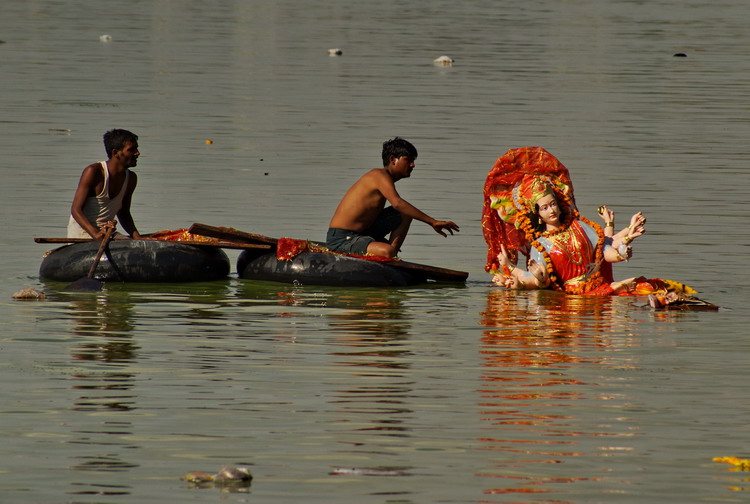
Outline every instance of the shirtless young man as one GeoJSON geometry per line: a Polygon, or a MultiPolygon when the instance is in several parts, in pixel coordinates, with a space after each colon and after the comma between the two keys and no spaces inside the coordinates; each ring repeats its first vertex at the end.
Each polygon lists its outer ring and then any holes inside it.
{"type": "Polygon", "coordinates": [[[406,140],[398,137],[383,143],[382,159],[384,167],[371,170],[361,177],[347,192],[339,204],[330,222],[327,237],[326,246],[333,251],[359,255],[369,254],[390,257],[396,257],[408,232],[412,219],[427,223],[438,233],[445,237],[447,231],[452,235],[454,231],[458,232],[459,228],[453,221],[439,221],[427,215],[400,197],[395,187],[395,182],[410,175],[415,166],[414,162],[417,157],[416,148],[406,140]],[[391,207],[385,208],[386,201],[390,203],[391,207]]]}
{"type": "Polygon", "coordinates": [[[141,238],[130,213],[131,199],[137,184],[137,175],[128,169],[136,165],[139,154],[137,136],[129,131],[121,129],[113,129],[105,133],[103,138],[108,160],[89,165],[83,171],[73,199],[67,233],[69,238],[90,238],[101,239],[104,235],[103,226],[109,221],[113,220],[117,217],[124,230],[133,238],[137,239],[141,238]]]}

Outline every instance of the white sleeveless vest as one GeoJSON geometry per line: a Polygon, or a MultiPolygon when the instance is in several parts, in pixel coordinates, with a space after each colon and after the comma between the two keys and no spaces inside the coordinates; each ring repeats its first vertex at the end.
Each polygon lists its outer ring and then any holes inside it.
{"type": "MultiPolygon", "coordinates": [[[[94,223],[97,228],[101,229],[106,222],[114,219],[121,208],[123,199],[128,185],[129,174],[129,170],[126,170],[124,183],[119,193],[113,198],[109,198],[109,183],[110,179],[108,170],[105,161],[100,161],[104,174],[104,182],[102,191],[94,197],[88,197],[85,203],[83,211],[85,215],[90,222],[94,223]]],[[[78,223],[71,214],[67,229],[67,238],[92,238],[78,223]]]]}

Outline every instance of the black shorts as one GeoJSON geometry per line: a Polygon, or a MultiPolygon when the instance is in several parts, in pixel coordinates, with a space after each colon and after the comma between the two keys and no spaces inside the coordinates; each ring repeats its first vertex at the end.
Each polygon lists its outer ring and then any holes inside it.
{"type": "Polygon", "coordinates": [[[386,235],[390,234],[394,230],[401,224],[402,220],[401,214],[392,207],[389,206],[380,213],[370,228],[362,232],[358,232],[336,228],[329,228],[326,240],[326,247],[330,250],[343,253],[362,255],[366,255],[368,245],[374,241],[387,243],[386,235]]]}

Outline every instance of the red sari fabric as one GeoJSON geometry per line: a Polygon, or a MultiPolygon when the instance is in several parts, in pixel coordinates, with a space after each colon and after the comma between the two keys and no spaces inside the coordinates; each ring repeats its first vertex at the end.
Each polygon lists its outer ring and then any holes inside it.
{"type": "Polygon", "coordinates": [[[596,244],[592,244],[578,220],[574,220],[566,230],[548,238],[552,245],[548,250],[549,257],[556,275],[564,290],[567,290],[568,282],[577,278],[581,278],[590,272],[596,261],[596,244]]]}
{"type": "Polygon", "coordinates": [[[603,258],[605,238],[601,227],[583,217],[571,221],[563,228],[553,233],[545,233],[532,243],[533,249],[530,257],[540,264],[544,262],[550,275],[551,287],[571,294],[588,294],[595,291],[599,295],[607,295],[613,293],[612,289],[601,287],[612,283],[611,266],[603,258]],[[537,253],[541,253],[541,258],[537,253]]]}

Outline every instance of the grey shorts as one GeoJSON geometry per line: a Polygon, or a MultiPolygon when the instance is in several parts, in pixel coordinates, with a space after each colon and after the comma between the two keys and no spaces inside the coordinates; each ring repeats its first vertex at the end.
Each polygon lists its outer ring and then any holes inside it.
{"type": "Polygon", "coordinates": [[[326,242],[326,247],[330,250],[343,253],[361,255],[365,255],[369,244],[374,241],[387,242],[386,236],[398,227],[402,221],[400,213],[391,207],[386,207],[379,215],[376,220],[370,228],[362,232],[357,232],[349,230],[334,228],[329,228],[327,233],[326,242]]]}

